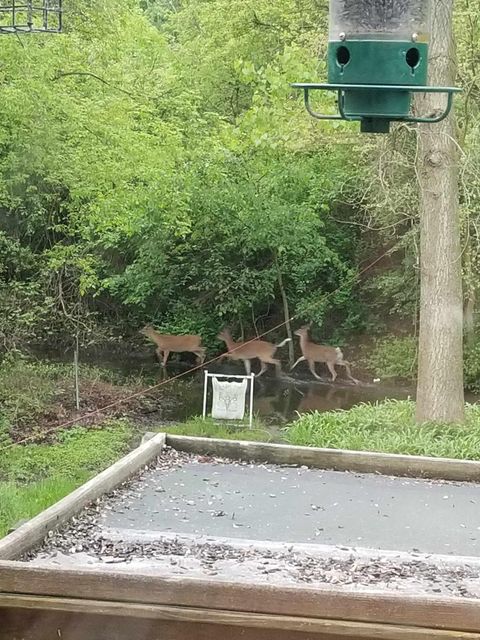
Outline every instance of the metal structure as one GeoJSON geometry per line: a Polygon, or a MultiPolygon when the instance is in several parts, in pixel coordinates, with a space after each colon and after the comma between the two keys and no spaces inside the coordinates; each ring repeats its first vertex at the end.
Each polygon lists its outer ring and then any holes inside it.
{"type": "Polygon", "coordinates": [[[450,113],[454,93],[461,90],[451,87],[427,87],[428,56],[431,16],[431,0],[330,0],[330,20],[328,54],[328,84],[294,83],[294,87],[303,89],[306,108],[312,117],[323,120],[335,120],[360,121],[362,133],[388,133],[391,121],[434,123],[442,120],[450,113]],[[440,113],[427,116],[415,116],[410,113],[413,93],[443,93],[447,97],[445,109],[440,113]],[[310,93],[313,89],[337,92],[339,114],[334,115],[320,114],[314,111],[310,104],[310,93]]]}
{"type": "Polygon", "coordinates": [[[58,33],[62,31],[62,0],[9,0],[11,1],[0,0],[0,34],[25,33],[58,33]]]}

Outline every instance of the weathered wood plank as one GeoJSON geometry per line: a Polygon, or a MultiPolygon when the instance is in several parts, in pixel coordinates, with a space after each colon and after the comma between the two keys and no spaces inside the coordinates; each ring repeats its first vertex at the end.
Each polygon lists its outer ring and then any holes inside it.
{"type": "Polygon", "coordinates": [[[88,504],[119,485],[161,453],[165,443],[165,434],[161,433],[138,447],[127,455],[58,502],[35,517],[4,538],[0,540],[0,559],[8,560],[16,558],[36,545],[40,544],[49,531],[62,525],[88,504]]]}
{"type": "Polygon", "coordinates": [[[480,633],[480,600],[408,596],[401,594],[387,594],[376,591],[351,593],[327,588],[321,590],[306,586],[278,587],[274,585],[264,585],[229,583],[218,580],[199,580],[188,578],[162,578],[154,575],[128,574],[106,568],[79,570],[35,567],[16,562],[0,562],[0,593],[91,599],[141,604],[168,605],[205,609],[219,609],[227,611],[343,620],[349,621],[412,626],[480,633]]]}
{"type": "Polygon", "coordinates": [[[121,602],[27,596],[18,596],[14,594],[2,594],[0,598],[0,608],[15,608],[62,612],[66,613],[123,617],[188,623],[193,624],[206,624],[270,630],[295,631],[317,635],[331,635],[341,638],[352,637],[371,640],[428,640],[432,638],[440,640],[478,640],[478,634],[448,630],[440,630],[384,624],[279,615],[257,614],[246,612],[239,612],[172,606],[137,604],[126,604],[121,602]]]}
{"type": "MultiPolygon", "coordinates": [[[[338,636],[305,634],[300,632],[229,627],[221,625],[197,624],[128,618],[121,618],[92,615],[78,615],[66,613],[33,611],[19,609],[5,611],[0,618],[0,640],[145,640],[321,640],[338,640],[338,636]]],[[[353,638],[343,640],[359,640],[353,638]]]]}
{"type": "Polygon", "coordinates": [[[310,467],[343,471],[349,471],[369,473],[379,473],[388,475],[471,482],[480,482],[480,462],[450,459],[355,451],[293,446],[289,445],[190,437],[167,434],[167,445],[176,449],[192,453],[284,465],[305,465],[310,467]]]}

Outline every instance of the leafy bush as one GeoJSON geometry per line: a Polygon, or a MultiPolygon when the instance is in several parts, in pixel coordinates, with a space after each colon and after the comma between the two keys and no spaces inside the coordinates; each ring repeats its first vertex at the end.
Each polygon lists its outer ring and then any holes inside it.
{"type": "Polygon", "coordinates": [[[478,393],[480,393],[480,339],[472,345],[465,348],[464,357],[464,369],[465,385],[468,390],[478,393]]]}
{"type": "Polygon", "coordinates": [[[480,406],[467,405],[467,419],[465,425],[429,424],[417,425],[414,420],[415,402],[390,400],[372,405],[368,404],[361,404],[347,411],[317,412],[303,415],[286,429],[286,438],[289,443],[297,445],[405,454],[480,460],[480,406]]]}
{"type": "Polygon", "coordinates": [[[376,377],[383,378],[398,378],[407,380],[411,380],[415,379],[417,371],[417,339],[411,336],[399,337],[392,336],[376,341],[374,346],[369,355],[365,360],[366,365],[376,377]]]}
{"type": "Polygon", "coordinates": [[[10,354],[3,361],[0,367],[0,408],[4,418],[12,422],[17,422],[27,417],[33,417],[44,409],[54,397],[57,382],[61,369],[60,365],[40,364],[29,361],[18,353],[10,354]]]}
{"type": "MultiPolygon", "coordinates": [[[[417,364],[418,348],[417,339],[412,336],[399,337],[395,336],[390,336],[377,341],[368,356],[364,358],[364,365],[376,376],[384,379],[395,378],[407,380],[415,380],[417,375],[417,364]]],[[[472,345],[464,348],[464,372],[465,388],[476,393],[480,393],[480,339],[472,345]]]]}

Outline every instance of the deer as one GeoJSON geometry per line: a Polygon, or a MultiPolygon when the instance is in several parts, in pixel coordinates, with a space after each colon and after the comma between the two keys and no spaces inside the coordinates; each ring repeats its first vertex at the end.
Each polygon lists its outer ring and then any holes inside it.
{"type": "Polygon", "coordinates": [[[299,329],[294,332],[300,339],[300,346],[302,354],[290,369],[292,371],[301,361],[307,361],[310,370],[314,377],[321,380],[321,377],[315,372],[315,363],[325,363],[331,374],[331,382],[335,382],[337,375],[335,366],[344,366],[347,376],[355,385],[360,383],[352,376],[349,362],[345,361],[341,348],[317,344],[311,341],[308,336],[310,324],[299,329]]]}
{"type": "Polygon", "coordinates": [[[170,353],[190,352],[195,354],[199,361],[199,365],[204,363],[206,350],[201,344],[201,337],[196,335],[182,335],[178,336],[161,334],[154,329],[152,325],[148,325],[139,331],[157,345],[156,353],[161,362],[161,366],[165,368],[170,353]]]}
{"type": "Polygon", "coordinates": [[[281,362],[273,357],[277,349],[282,347],[292,340],[289,337],[278,344],[273,344],[269,342],[257,339],[243,342],[235,342],[229,330],[224,328],[217,337],[220,340],[224,341],[227,347],[227,353],[223,354],[222,358],[226,357],[233,360],[243,360],[247,375],[251,375],[251,360],[256,358],[260,360],[261,364],[261,370],[257,377],[261,376],[267,369],[267,364],[272,364],[275,366],[277,375],[281,375],[281,362]]]}

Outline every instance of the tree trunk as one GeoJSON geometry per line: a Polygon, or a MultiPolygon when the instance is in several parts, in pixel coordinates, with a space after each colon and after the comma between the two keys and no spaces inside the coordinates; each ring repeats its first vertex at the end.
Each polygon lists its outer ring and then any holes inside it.
{"type": "MultiPolygon", "coordinates": [[[[440,124],[419,125],[417,167],[420,190],[420,254],[421,285],[420,306],[419,359],[416,421],[460,422],[464,420],[463,353],[463,311],[458,189],[458,167],[455,120],[452,115],[440,124]]],[[[436,0],[433,4],[432,44],[430,51],[430,81],[432,85],[454,85],[456,70],[452,29],[453,0],[436,0]]],[[[445,95],[425,94],[416,102],[418,111],[424,114],[432,114],[445,107],[445,95]]]]}
{"type": "Polygon", "coordinates": [[[287,335],[290,340],[288,344],[288,350],[289,362],[290,368],[294,363],[294,351],[293,334],[291,326],[288,300],[283,282],[283,278],[277,256],[275,258],[275,265],[277,273],[277,279],[282,299],[284,315],[284,318],[287,335]]]}

